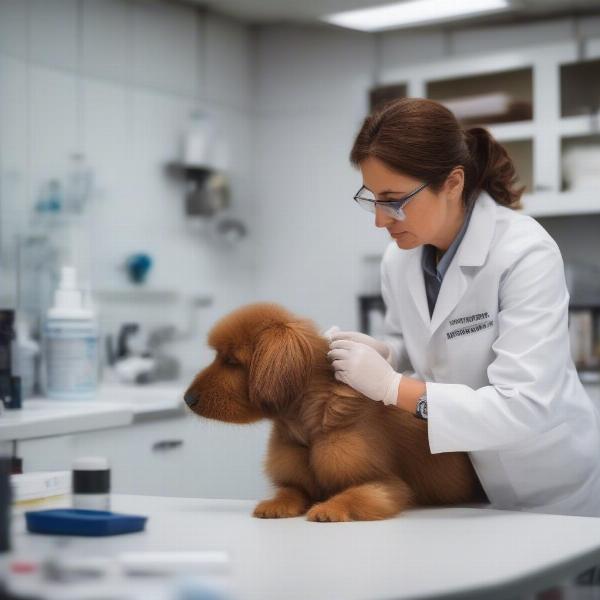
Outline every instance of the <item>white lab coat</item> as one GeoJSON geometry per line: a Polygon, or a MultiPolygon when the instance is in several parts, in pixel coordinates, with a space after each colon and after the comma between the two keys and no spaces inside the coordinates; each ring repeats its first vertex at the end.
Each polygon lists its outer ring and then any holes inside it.
{"type": "Polygon", "coordinates": [[[560,250],[552,238],[535,219],[497,204],[483,191],[477,200],[466,232],[445,274],[431,319],[429,313],[421,262],[422,246],[402,251],[393,240],[386,249],[381,265],[382,293],[386,308],[384,337],[393,343],[395,369],[426,381],[428,401],[428,434],[431,453],[467,451],[493,508],[600,517],[600,415],[578,378],[570,353],[568,330],[568,293],[560,250]]]}

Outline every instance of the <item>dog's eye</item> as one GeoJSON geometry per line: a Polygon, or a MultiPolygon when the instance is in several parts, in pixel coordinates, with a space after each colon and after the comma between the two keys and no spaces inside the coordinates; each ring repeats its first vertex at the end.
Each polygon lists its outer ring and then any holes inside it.
{"type": "Polygon", "coordinates": [[[226,365],[231,366],[239,366],[240,363],[234,358],[230,356],[223,356],[223,361],[226,365]]]}

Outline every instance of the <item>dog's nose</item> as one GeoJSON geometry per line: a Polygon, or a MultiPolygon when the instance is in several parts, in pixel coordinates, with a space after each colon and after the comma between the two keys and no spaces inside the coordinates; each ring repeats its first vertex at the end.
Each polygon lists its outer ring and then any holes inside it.
{"type": "Polygon", "coordinates": [[[189,407],[193,407],[197,402],[198,401],[198,397],[190,392],[189,391],[184,394],[184,400],[189,407]]]}

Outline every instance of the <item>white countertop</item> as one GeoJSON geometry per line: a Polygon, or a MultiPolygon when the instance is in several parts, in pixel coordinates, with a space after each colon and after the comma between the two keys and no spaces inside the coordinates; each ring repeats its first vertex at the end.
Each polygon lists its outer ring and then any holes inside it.
{"type": "Polygon", "coordinates": [[[109,384],[101,385],[95,398],[90,400],[59,401],[40,397],[25,400],[21,410],[5,410],[0,416],[0,441],[14,440],[67,434],[127,425],[137,420],[159,416],[173,415],[184,410],[183,396],[186,386],[183,382],[163,382],[144,386],[109,384]]]}
{"type": "MultiPolygon", "coordinates": [[[[15,554],[22,556],[61,552],[64,556],[113,557],[125,551],[226,551],[230,558],[229,576],[237,599],[285,600],[348,600],[442,598],[504,599],[555,585],[600,562],[600,519],[592,518],[494,510],[471,504],[458,507],[413,509],[394,518],[382,521],[335,523],[308,522],[304,517],[284,519],[258,519],[250,516],[257,501],[113,495],[112,511],[149,516],[145,532],[102,538],[61,538],[62,546],[57,550],[57,537],[27,534],[23,515],[16,515],[13,529],[15,554]]],[[[63,505],[68,507],[69,497],[63,497],[63,505]]]]}

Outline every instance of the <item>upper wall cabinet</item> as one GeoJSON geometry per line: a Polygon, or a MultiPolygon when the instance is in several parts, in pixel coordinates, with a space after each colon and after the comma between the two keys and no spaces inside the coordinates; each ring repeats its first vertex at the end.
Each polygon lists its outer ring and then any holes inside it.
{"type": "Polygon", "coordinates": [[[600,213],[600,41],[592,39],[582,47],[574,41],[563,41],[484,54],[451,57],[411,66],[387,67],[381,75],[379,84],[383,89],[406,88],[406,96],[430,98],[441,102],[450,108],[465,127],[484,126],[506,147],[515,164],[520,183],[526,186],[523,202],[524,212],[536,216],[600,213]]]}
{"type": "Polygon", "coordinates": [[[560,65],[560,84],[561,116],[566,117],[597,114],[600,109],[600,59],[577,62],[560,65]]]}
{"type": "Polygon", "coordinates": [[[526,121],[532,119],[533,83],[533,75],[531,67],[501,72],[438,80],[427,83],[427,97],[438,101],[450,108],[461,122],[466,125],[481,125],[504,122],[526,121]]]}

